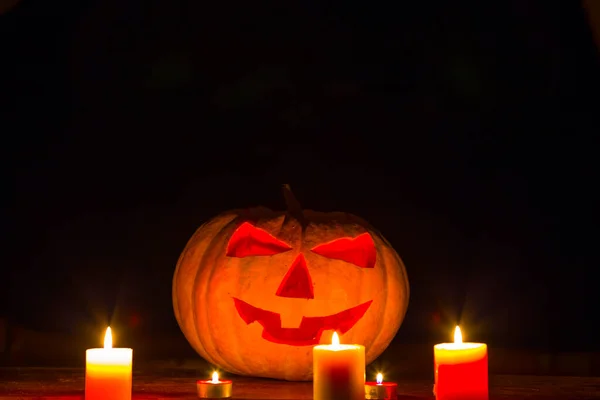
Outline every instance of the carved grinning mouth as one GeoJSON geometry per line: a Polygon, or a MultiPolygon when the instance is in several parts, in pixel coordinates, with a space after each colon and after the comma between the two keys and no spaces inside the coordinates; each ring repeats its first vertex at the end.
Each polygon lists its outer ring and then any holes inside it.
{"type": "Polygon", "coordinates": [[[248,324],[258,322],[263,328],[262,336],[264,339],[274,343],[291,345],[296,346],[305,346],[318,344],[321,336],[324,330],[333,330],[343,334],[352,328],[363,316],[372,302],[371,300],[356,306],[332,315],[317,317],[303,317],[299,328],[282,328],[280,314],[255,307],[237,298],[233,298],[235,306],[241,318],[248,324]]]}

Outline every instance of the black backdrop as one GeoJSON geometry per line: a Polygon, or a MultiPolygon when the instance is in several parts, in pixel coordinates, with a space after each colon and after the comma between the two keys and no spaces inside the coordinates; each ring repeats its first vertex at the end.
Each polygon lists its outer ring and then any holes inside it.
{"type": "Polygon", "coordinates": [[[417,342],[445,338],[458,319],[478,338],[503,345],[575,350],[596,346],[594,278],[594,183],[599,79],[598,55],[578,2],[528,1],[398,4],[291,2],[281,5],[247,3],[231,4],[179,1],[23,1],[1,19],[4,113],[2,154],[4,193],[2,203],[3,266],[1,314],[38,331],[75,331],[82,325],[105,326],[112,318],[133,328],[178,333],[170,302],[170,281],[179,252],[196,227],[221,210],[259,204],[281,209],[280,183],[289,182],[306,208],[349,211],[362,216],[379,228],[404,258],[411,282],[411,305],[397,340],[417,342]]]}

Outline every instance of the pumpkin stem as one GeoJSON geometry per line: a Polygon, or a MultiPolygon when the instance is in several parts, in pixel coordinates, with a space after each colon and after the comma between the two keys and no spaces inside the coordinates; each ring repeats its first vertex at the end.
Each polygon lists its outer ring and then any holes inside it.
{"type": "Polygon", "coordinates": [[[302,222],[304,219],[302,208],[300,204],[294,195],[289,184],[283,184],[283,193],[286,204],[289,214],[297,219],[302,222]]]}

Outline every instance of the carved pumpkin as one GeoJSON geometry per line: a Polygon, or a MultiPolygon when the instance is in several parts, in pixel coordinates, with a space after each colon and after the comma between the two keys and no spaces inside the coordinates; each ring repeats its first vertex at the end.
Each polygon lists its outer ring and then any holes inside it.
{"type": "Polygon", "coordinates": [[[173,281],[173,299],[176,318],[187,340],[203,358],[231,373],[290,380],[312,380],[312,345],[330,342],[333,331],[337,331],[343,343],[363,344],[366,348],[366,362],[370,363],[384,351],[397,332],[407,309],[409,290],[405,268],[399,256],[385,239],[364,221],[348,213],[322,213],[301,209],[286,185],[284,191],[289,208],[288,212],[276,212],[263,207],[225,212],[201,226],[191,238],[179,259],[173,281]]]}

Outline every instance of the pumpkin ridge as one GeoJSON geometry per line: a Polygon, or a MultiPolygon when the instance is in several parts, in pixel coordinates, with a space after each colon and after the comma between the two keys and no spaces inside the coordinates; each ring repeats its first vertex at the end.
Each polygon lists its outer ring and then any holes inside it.
{"type": "MultiPolygon", "coordinates": [[[[172,281],[172,292],[173,306],[176,320],[179,322],[181,319],[181,313],[180,309],[178,296],[179,290],[178,280],[178,276],[183,259],[185,258],[186,250],[185,250],[179,255],[175,272],[172,281]]],[[[185,337],[185,332],[184,335],[185,337]]]]}
{"type": "Polygon", "coordinates": [[[197,269],[192,260],[194,250],[204,242],[201,235],[207,230],[219,230],[223,224],[222,220],[227,218],[232,219],[236,217],[230,213],[224,213],[201,225],[194,233],[186,245],[177,264],[176,273],[174,276],[173,291],[174,306],[177,305],[176,318],[182,318],[177,320],[185,337],[196,350],[203,356],[209,357],[198,337],[195,324],[194,300],[193,298],[195,279],[197,269]],[[191,284],[181,286],[179,280],[186,278],[186,274],[193,278],[191,284]],[[187,311],[183,309],[184,303],[187,303],[187,311]],[[186,321],[190,321],[192,325],[190,328],[186,321]],[[191,321],[187,313],[192,315],[191,321]]]}
{"type": "MultiPolygon", "coordinates": [[[[184,289],[179,287],[178,279],[181,268],[187,256],[188,250],[188,245],[179,256],[175,273],[173,278],[172,287],[173,307],[174,305],[175,316],[178,322],[182,319],[182,312],[181,307],[184,305],[180,305],[179,297],[178,293],[184,289]]],[[[185,332],[182,333],[187,337],[185,332]]]]}
{"type": "MultiPolygon", "coordinates": [[[[195,271],[194,278],[193,290],[190,294],[192,303],[191,314],[192,312],[193,326],[195,335],[201,346],[203,350],[207,355],[206,361],[213,362],[213,358],[211,354],[208,350],[208,347],[205,343],[205,339],[201,333],[198,329],[199,323],[197,313],[198,308],[196,292],[198,289],[198,282],[200,278],[202,271],[202,267],[204,260],[206,256],[209,252],[209,250],[212,245],[213,240],[211,238],[208,242],[198,261],[194,263],[197,266],[195,271]]],[[[223,228],[221,227],[219,231],[223,228]]]]}
{"type": "Polygon", "coordinates": [[[204,350],[209,356],[209,361],[213,363],[214,356],[212,355],[206,342],[207,338],[201,333],[198,326],[201,322],[198,313],[204,311],[204,308],[199,306],[198,301],[198,297],[204,297],[205,291],[205,284],[202,284],[200,289],[198,283],[202,274],[203,265],[205,265],[205,259],[209,253],[214,241],[211,239],[204,250],[199,260],[195,264],[199,266],[196,270],[194,282],[194,292],[192,295],[192,301],[193,303],[192,310],[196,335],[204,350]],[[198,290],[200,290],[200,296],[194,294],[198,290]]]}
{"type": "Polygon", "coordinates": [[[178,294],[181,289],[178,283],[179,274],[181,273],[181,269],[184,264],[189,249],[195,241],[196,236],[198,232],[202,230],[208,222],[204,224],[197,228],[192,236],[188,241],[184,249],[178,258],[175,271],[173,278],[172,285],[172,293],[174,310],[176,318],[179,323],[179,319],[181,316],[181,312],[179,303],[179,298],[178,294]]]}
{"type": "MultiPolygon", "coordinates": [[[[240,371],[229,362],[222,357],[217,346],[212,339],[214,337],[214,331],[215,324],[211,324],[208,313],[211,302],[209,298],[210,296],[211,285],[216,266],[214,262],[209,262],[210,268],[208,277],[204,283],[205,289],[202,296],[206,306],[200,308],[204,311],[203,315],[208,333],[207,337],[209,338],[208,342],[212,350],[213,351],[207,350],[208,354],[212,354],[213,362],[229,372],[236,373],[240,371]]],[[[207,265],[204,259],[208,254],[212,255],[214,250],[217,254],[225,254],[229,238],[228,236],[225,240],[217,240],[213,239],[203,255],[202,260],[199,264],[200,266],[207,265]]],[[[234,218],[227,224],[222,227],[220,232],[227,231],[233,225],[238,225],[238,218],[234,218]]],[[[237,347],[237,343],[235,341],[231,341],[228,345],[237,347]]],[[[200,275],[200,267],[198,270],[198,278],[200,275]]],[[[233,353],[236,354],[240,352],[236,351],[233,353]]]]}
{"type": "MultiPolygon", "coordinates": [[[[398,290],[399,297],[401,297],[403,292],[405,295],[404,301],[399,301],[400,303],[405,305],[399,310],[398,320],[402,321],[407,311],[410,294],[409,291],[406,269],[400,256],[395,251],[391,252],[387,250],[392,248],[388,241],[380,234],[376,237],[382,242],[384,249],[381,253],[394,258],[395,264],[401,266],[398,270],[399,280],[389,280],[391,282],[403,281],[407,283],[403,287],[399,285],[398,290]]],[[[385,330],[384,327],[386,326],[385,321],[383,320],[378,328],[374,341],[376,344],[385,330]]],[[[400,323],[393,331],[390,332],[391,338],[395,337],[400,327],[400,323]]],[[[387,314],[389,305],[388,297],[386,294],[386,304],[384,312],[387,314]]],[[[388,283],[385,288],[389,294],[390,289],[388,283]]],[[[373,360],[377,358],[383,351],[381,351],[373,360]]],[[[386,272],[388,267],[386,261],[385,265],[386,272]]],[[[387,257],[383,257],[384,258],[387,262],[387,257]]]]}
{"type": "MultiPolygon", "coordinates": [[[[388,322],[383,318],[379,318],[376,333],[371,342],[372,343],[378,343],[381,335],[382,330],[388,322]]],[[[388,311],[389,303],[388,299],[389,289],[389,285],[390,283],[386,281],[386,283],[384,286],[384,304],[379,306],[383,308],[383,315],[387,315],[388,311]]],[[[378,249],[382,255],[378,261],[380,262],[379,267],[383,270],[383,274],[385,277],[389,273],[387,269],[387,259],[383,250],[378,249]]],[[[374,361],[381,353],[374,356],[373,347],[369,346],[367,353],[371,353],[369,358],[369,354],[365,354],[366,362],[369,363],[368,359],[370,358],[374,361]]],[[[379,240],[380,234],[376,240],[379,240]]],[[[376,242],[376,246],[380,245],[376,242]]]]}

